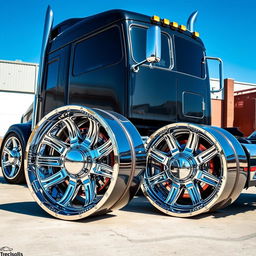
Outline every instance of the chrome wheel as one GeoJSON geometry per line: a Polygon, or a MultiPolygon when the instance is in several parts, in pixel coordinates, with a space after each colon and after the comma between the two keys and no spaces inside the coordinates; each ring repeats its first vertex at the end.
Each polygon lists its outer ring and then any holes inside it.
{"type": "Polygon", "coordinates": [[[71,220],[83,218],[92,214],[105,213],[116,207],[125,205],[133,196],[129,188],[134,186],[138,188],[139,182],[134,183],[134,176],[136,176],[140,168],[138,152],[134,149],[134,145],[142,150],[143,144],[135,127],[130,135],[126,126],[130,122],[126,119],[121,120],[115,113],[111,114],[100,110],[92,110],[87,108],[75,106],[65,106],[53,111],[41,120],[37,127],[30,137],[27,148],[26,173],[27,182],[32,194],[41,207],[52,215],[62,219],[69,219],[71,220]]]}
{"type": "Polygon", "coordinates": [[[7,138],[7,139],[4,143],[3,147],[2,148],[1,161],[1,165],[4,176],[9,180],[12,180],[16,178],[19,173],[21,169],[22,161],[22,148],[21,143],[17,137],[15,136],[11,136],[7,138]]]}
{"type": "Polygon", "coordinates": [[[240,193],[245,184],[246,178],[244,169],[246,161],[246,157],[241,145],[235,145],[239,148],[234,148],[231,143],[235,143],[236,139],[232,135],[226,136],[225,132],[220,128],[205,126],[200,126],[182,123],[169,125],[160,129],[151,136],[147,142],[146,148],[147,152],[147,162],[142,185],[142,189],[146,196],[154,206],[167,214],[175,216],[184,217],[195,215],[208,211],[217,209],[233,202],[240,193]]]}

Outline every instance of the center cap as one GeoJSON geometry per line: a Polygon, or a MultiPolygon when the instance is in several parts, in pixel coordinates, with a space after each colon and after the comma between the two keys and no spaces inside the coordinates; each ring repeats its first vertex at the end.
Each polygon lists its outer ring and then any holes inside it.
{"type": "Polygon", "coordinates": [[[170,166],[170,170],[173,176],[179,179],[183,180],[187,178],[190,174],[192,169],[190,162],[185,158],[181,158],[183,157],[179,158],[175,158],[171,160],[170,166]]]}
{"type": "Polygon", "coordinates": [[[86,163],[84,155],[80,150],[75,149],[71,149],[71,150],[67,152],[65,159],[65,167],[68,172],[72,174],[76,175],[80,173],[84,167],[85,163],[86,163]]]}

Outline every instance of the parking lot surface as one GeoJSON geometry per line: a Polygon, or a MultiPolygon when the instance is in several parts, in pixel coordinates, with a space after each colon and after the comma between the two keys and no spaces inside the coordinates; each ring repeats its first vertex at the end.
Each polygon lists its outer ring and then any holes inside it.
{"type": "Polygon", "coordinates": [[[243,192],[237,201],[229,207],[214,213],[188,219],[169,217],[159,212],[142,196],[134,198],[125,208],[100,217],[92,217],[79,221],[64,221],[53,218],[43,211],[33,200],[26,186],[18,185],[10,185],[6,183],[0,173],[0,248],[5,247],[11,248],[13,252],[21,252],[24,256],[49,255],[102,255],[106,256],[121,255],[208,255],[256,255],[256,187],[243,192]]]}

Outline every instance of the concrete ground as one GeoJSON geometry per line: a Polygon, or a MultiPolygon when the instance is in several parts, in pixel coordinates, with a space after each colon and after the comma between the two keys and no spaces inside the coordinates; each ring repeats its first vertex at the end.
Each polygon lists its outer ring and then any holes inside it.
{"type": "Polygon", "coordinates": [[[234,204],[225,209],[212,214],[206,214],[195,218],[185,219],[170,217],[163,214],[154,209],[144,197],[137,197],[127,206],[123,209],[101,217],[92,217],[81,221],[71,222],[55,219],[44,212],[33,200],[26,186],[6,184],[2,176],[0,176],[0,248],[6,246],[13,248],[13,252],[21,252],[24,256],[87,255],[102,255],[106,256],[121,255],[130,255],[134,256],[141,255],[219,255],[256,255],[256,188],[245,191],[234,204]]]}

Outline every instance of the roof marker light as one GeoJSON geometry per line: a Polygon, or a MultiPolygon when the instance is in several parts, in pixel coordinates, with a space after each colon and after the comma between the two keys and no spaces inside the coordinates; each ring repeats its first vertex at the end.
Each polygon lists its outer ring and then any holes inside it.
{"type": "Polygon", "coordinates": [[[194,37],[199,37],[200,36],[199,32],[194,31],[193,34],[194,37]]]}
{"type": "Polygon", "coordinates": [[[178,28],[179,26],[177,22],[171,22],[170,25],[172,28],[178,28]]]}
{"type": "Polygon", "coordinates": [[[151,17],[151,20],[154,22],[160,22],[160,17],[156,15],[155,15],[151,17]]]}
{"type": "Polygon", "coordinates": [[[170,25],[170,20],[168,19],[164,19],[166,18],[162,19],[162,24],[168,26],[170,25]]]}
{"type": "Polygon", "coordinates": [[[186,31],[187,29],[185,25],[179,25],[179,29],[183,31],[186,31]]]}

